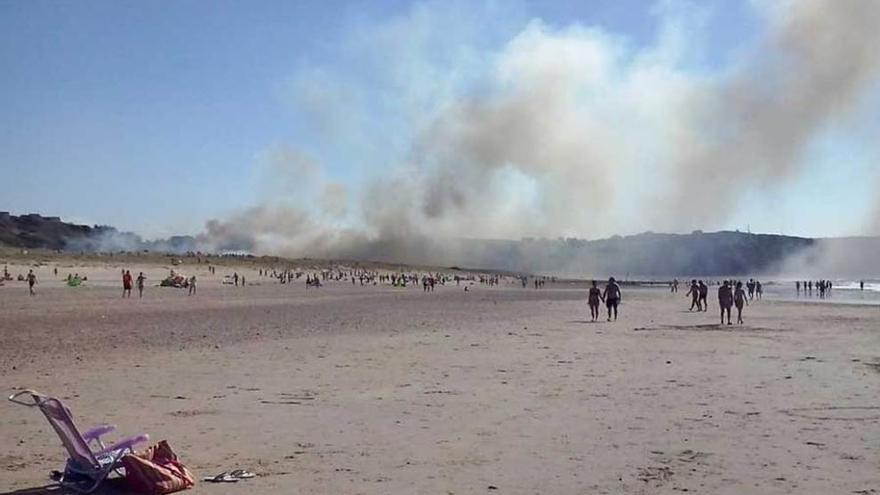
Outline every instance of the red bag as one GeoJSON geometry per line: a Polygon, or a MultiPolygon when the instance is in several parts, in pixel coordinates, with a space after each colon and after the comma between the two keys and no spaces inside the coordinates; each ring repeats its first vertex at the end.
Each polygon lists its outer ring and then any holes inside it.
{"type": "Polygon", "coordinates": [[[125,478],[130,487],[137,492],[149,495],[162,495],[194,487],[195,480],[191,473],[180,461],[167,442],[163,440],[154,446],[149,448],[142,454],[128,454],[123,457],[122,462],[125,469],[125,478]]]}

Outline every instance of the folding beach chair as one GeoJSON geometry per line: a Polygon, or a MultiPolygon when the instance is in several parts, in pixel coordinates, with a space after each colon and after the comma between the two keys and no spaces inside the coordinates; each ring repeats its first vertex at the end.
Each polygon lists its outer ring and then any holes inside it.
{"type": "Polygon", "coordinates": [[[125,454],[133,452],[133,446],[149,439],[148,435],[144,434],[128,438],[106,447],[100,437],[116,430],[115,425],[101,425],[81,435],[75,424],[70,411],[59,399],[46,396],[32,390],[22,390],[9,397],[11,402],[30,407],[38,407],[45,416],[60,438],[69,455],[63,474],[58,481],[61,486],[83,493],[93,492],[113,471],[121,476],[121,459],[125,454]],[[90,445],[94,445],[94,451],[90,445]]]}

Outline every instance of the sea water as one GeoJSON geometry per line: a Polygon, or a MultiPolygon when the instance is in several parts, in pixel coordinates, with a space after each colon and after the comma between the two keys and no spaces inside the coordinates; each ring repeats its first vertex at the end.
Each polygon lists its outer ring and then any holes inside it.
{"type": "Polygon", "coordinates": [[[767,299],[796,301],[853,304],[865,304],[880,305],[880,280],[865,280],[864,290],[861,289],[859,281],[845,280],[832,280],[832,289],[825,292],[825,298],[821,297],[818,289],[814,286],[812,291],[806,290],[802,286],[799,294],[796,288],[795,281],[774,281],[763,283],[764,295],[767,299]]]}

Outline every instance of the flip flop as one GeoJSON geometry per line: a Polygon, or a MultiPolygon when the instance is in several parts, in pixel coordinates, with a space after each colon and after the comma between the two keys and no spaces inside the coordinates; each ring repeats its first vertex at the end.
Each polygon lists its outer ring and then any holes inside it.
{"type": "Polygon", "coordinates": [[[207,477],[203,478],[203,481],[217,483],[231,483],[238,482],[239,479],[228,472],[224,472],[212,477],[207,477]]]}
{"type": "Polygon", "coordinates": [[[256,477],[256,474],[242,469],[238,469],[228,473],[232,476],[238,479],[250,479],[256,477]]]}

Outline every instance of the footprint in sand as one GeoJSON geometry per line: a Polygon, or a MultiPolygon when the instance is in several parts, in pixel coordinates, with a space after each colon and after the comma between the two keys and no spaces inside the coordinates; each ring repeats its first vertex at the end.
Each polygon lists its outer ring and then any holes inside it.
{"type": "Polygon", "coordinates": [[[173,412],[167,413],[171,416],[181,418],[191,417],[205,415],[214,415],[219,413],[215,410],[179,410],[173,412]]]}
{"type": "Polygon", "coordinates": [[[809,419],[829,421],[873,421],[880,420],[880,406],[827,406],[829,407],[798,408],[780,411],[787,415],[809,419]]]}

